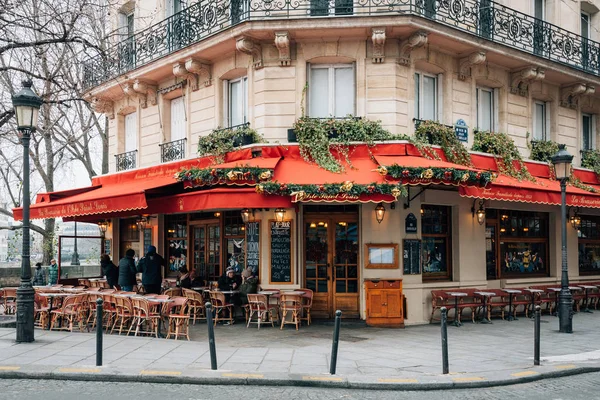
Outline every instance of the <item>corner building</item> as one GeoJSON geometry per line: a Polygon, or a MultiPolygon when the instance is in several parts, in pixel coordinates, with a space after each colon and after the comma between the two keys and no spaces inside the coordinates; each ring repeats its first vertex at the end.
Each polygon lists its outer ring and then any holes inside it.
{"type": "Polygon", "coordinates": [[[464,123],[463,145],[471,150],[475,131],[505,132],[512,139],[524,159],[529,158],[531,142],[551,140],[566,145],[573,158],[575,174],[587,190],[569,185],[567,192],[569,212],[582,220],[579,229],[568,228],[568,260],[570,281],[600,280],[600,195],[588,188],[600,188],[597,174],[581,167],[583,154],[598,148],[600,49],[598,34],[600,1],[542,0],[515,1],[465,0],[331,0],[293,1],[240,0],[222,1],[142,0],[123,2],[108,16],[117,33],[107,55],[82,60],[88,100],[109,119],[110,174],[95,178],[90,188],[40,195],[32,208],[32,217],[60,216],[82,221],[110,221],[107,234],[112,258],[122,257],[131,246],[139,255],[150,242],[171,260],[168,277],[180,263],[201,271],[207,280],[216,279],[229,264],[256,266],[262,288],[309,288],[315,291],[313,317],[332,318],[337,308],[346,316],[384,322],[386,317],[402,315],[390,325],[427,323],[431,315],[431,290],[449,288],[501,288],[560,283],[560,190],[546,162],[524,161],[535,182],[503,176],[493,155],[471,152],[472,167],[453,165],[435,145],[440,160],[427,158],[408,140],[355,145],[350,155],[353,166],[335,174],[304,160],[290,130],[299,118],[357,117],[379,121],[390,133],[413,135],[418,124],[431,120],[453,128],[464,123]],[[215,169],[214,175],[244,167],[271,172],[271,181],[292,185],[351,183],[355,186],[391,182],[378,169],[396,164],[412,172],[394,181],[409,190],[400,194],[378,193],[355,196],[287,193],[270,195],[255,190],[260,182],[244,179],[208,186],[199,181],[177,182],[172,175],[186,168],[215,169]],[[266,143],[244,145],[227,154],[221,163],[196,155],[199,140],[219,128],[243,128],[249,126],[263,136],[266,143]],[[439,179],[411,173],[419,169],[436,168],[451,172],[490,172],[496,177],[488,184],[466,184],[457,178],[439,179]],[[366,290],[377,288],[380,281],[403,294],[371,305],[366,290]],[[248,208],[250,222],[244,224],[241,211],[248,208]],[[480,224],[476,214],[481,209],[486,215],[480,224]],[[144,217],[144,230],[135,224],[144,217]]]}

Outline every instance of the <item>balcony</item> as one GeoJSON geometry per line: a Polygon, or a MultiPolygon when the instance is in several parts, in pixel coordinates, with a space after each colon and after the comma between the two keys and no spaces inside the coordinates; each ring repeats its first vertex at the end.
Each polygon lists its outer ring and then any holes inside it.
{"type": "Polygon", "coordinates": [[[281,1],[263,0],[226,0],[219,2],[201,0],[186,9],[150,27],[107,49],[106,54],[93,57],[83,61],[83,75],[84,89],[89,89],[174,52],[201,41],[213,35],[246,21],[259,21],[332,17],[351,18],[365,16],[418,16],[499,44],[531,54],[600,77],[600,43],[591,40],[489,0],[308,0],[281,1]]]}
{"type": "Polygon", "coordinates": [[[167,162],[184,159],[185,157],[185,148],[186,138],[181,139],[165,143],[159,145],[161,148],[161,163],[167,162]]]}
{"type": "Polygon", "coordinates": [[[136,167],[136,158],[137,150],[131,151],[115,155],[116,163],[116,171],[122,171],[132,169],[136,167]]]}

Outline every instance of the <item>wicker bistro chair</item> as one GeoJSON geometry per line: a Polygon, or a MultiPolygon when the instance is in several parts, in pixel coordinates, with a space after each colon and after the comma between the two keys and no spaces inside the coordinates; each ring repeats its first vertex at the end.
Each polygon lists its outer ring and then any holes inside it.
{"type": "Polygon", "coordinates": [[[128,330],[128,323],[132,322],[134,315],[133,307],[130,299],[126,297],[120,296],[114,296],[115,304],[115,317],[113,325],[111,330],[111,334],[116,328],[118,324],[119,328],[119,335],[122,333],[123,329],[128,330]]]}
{"type": "Polygon", "coordinates": [[[233,311],[234,304],[230,303],[226,303],[226,299],[224,294],[218,291],[210,291],[210,299],[214,312],[214,323],[215,327],[219,321],[227,321],[231,324],[234,324],[233,311]],[[224,317],[223,314],[224,310],[228,313],[228,317],[224,317]]]}
{"type": "Polygon", "coordinates": [[[182,289],[180,288],[168,288],[170,289],[166,289],[162,294],[170,297],[176,297],[174,296],[182,297],[183,295],[182,289]]]}
{"type": "Polygon", "coordinates": [[[52,310],[51,315],[51,322],[50,329],[52,331],[60,318],[63,322],[62,326],[56,328],[60,330],[67,330],[72,332],[74,324],[78,323],[81,332],[83,331],[84,323],[87,317],[85,307],[86,295],[70,295],[65,298],[60,308],[52,310]]]}
{"type": "Polygon", "coordinates": [[[17,288],[4,288],[3,298],[4,312],[7,315],[12,315],[16,313],[16,294],[17,288]]]}
{"type": "Polygon", "coordinates": [[[132,298],[132,304],[134,315],[131,326],[128,331],[128,335],[132,331],[135,325],[134,337],[138,335],[138,333],[155,335],[158,339],[159,336],[158,323],[161,316],[159,312],[153,311],[147,299],[139,298],[132,298]],[[147,330],[143,330],[144,323],[149,329],[147,330]]]}
{"type": "Polygon", "coordinates": [[[434,320],[434,315],[436,311],[444,307],[449,311],[455,308],[455,304],[454,300],[449,297],[444,290],[432,290],[431,293],[432,311],[430,319],[431,324],[434,320]]]}
{"type": "Polygon", "coordinates": [[[190,316],[193,320],[193,324],[195,325],[197,319],[201,320],[206,319],[206,313],[203,296],[195,291],[193,290],[183,288],[183,296],[188,299],[188,308],[190,316]]]}
{"type": "Polygon", "coordinates": [[[38,327],[45,328],[47,327],[48,320],[49,316],[49,312],[48,299],[40,295],[36,292],[34,296],[34,308],[35,312],[34,321],[34,325],[38,327]]]}
{"type": "Polygon", "coordinates": [[[276,313],[276,308],[268,304],[268,300],[266,295],[256,294],[248,294],[248,298],[249,314],[247,324],[247,329],[251,323],[256,323],[259,329],[262,322],[270,322],[274,328],[274,320],[279,319],[275,317],[276,313]],[[252,321],[253,315],[256,315],[257,321],[252,321]]]}
{"type": "MultiPolygon", "coordinates": [[[[103,295],[99,292],[88,292],[87,297],[88,312],[88,316],[86,321],[86,325],[88,329],[91,322],[91,329],[95,328],[96,324],[96,314],[97,316],[96,310],[97,306],[96,302],[98,298],[103,298],[103,295]]],[[[105,304],[103,304],[103,316],[105,312],[105,304]]],[[[103,301],[104,303],[104,298],[103,301]]]]}
{"type": "Polygon", "coordinates": [[[297,331],[300,324],[300,318],[302,311],[302,299],[301,295],[295,295],[282,293],[281,296],[280,305],[282,314],[281,321],[281,330],[285,324],[294,324],[297,331]],[[286,319],[288,313],[291,313],[291,318],[288,322],[286,319]]]}
{"type": "Polygon", "coordinates": [[[301,291],[305,293],[302,297],[302,309],[301,320],[307,321],[307,325],[310,325],[311,321],[311,317],[310,312],[312,307],[313,295],[313,291],[310,289],[296,289],[297,291],[301,291]]]}
{"type": "Polygon", "coordinates": [[[188,333],[189,329],[189,322],[190,316],[187,310],[188,299],[184,297],[173,297],[174,302],[168,303],[168,330],[166,338],[169,339],[172,335],[176,341],[180,337],[184,337],[189,341],[189,337],[188,333]]]}
{"type": "Polygon", "coordinates": [[[106,293],[102,292],[103,306],[103,326],[107,331],[112,328],[112,326],[116,317],[116,313],[115,298],[113,293],[106,293]]]}

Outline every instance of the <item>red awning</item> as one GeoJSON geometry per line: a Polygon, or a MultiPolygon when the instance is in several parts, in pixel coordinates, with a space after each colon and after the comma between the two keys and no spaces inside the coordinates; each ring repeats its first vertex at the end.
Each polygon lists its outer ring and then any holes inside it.
{"type": "Polygon", "coordinates": [[[465,170],[476,170],[471,167],[439,160],[429,159],[423,157],[413,156],[396,156],[376,155],[375,158],[379,165],[384,166],[391,166],[395,164],[402,167],[425,168],[451,168],[465,170]]]}

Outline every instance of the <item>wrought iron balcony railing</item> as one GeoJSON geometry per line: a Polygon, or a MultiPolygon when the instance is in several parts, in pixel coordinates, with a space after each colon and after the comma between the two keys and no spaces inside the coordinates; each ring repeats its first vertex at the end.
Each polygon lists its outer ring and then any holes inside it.
{"type": "Polygon", "coordinates": [[[161,148],[161,162],[166,162],[183,159],[185,158],[185,148],[186,138],[181,139],[165,143],[159,145],[161,148]]]}
{"type": "Polygon", "coordinates": [[[107,49],[105,53],[88,59],[83,64],[83,75],[84,89],[91,88],[171,53],[203,40],[208,37],[245,21],[258,20],[296,19],[326,17],[350,17],[404,15],[416,15],[497,43],[514,48],[600,77],[600,43],[583,37],[554,25],[489,0],[225,0],[217,2],[210,0],[200,0],[182,11],[134,35],[107,49]]]}
{"type": "Polygon", "coordinates": [[[115,155],[116,161],[116,171],[122,171],[132,169],[136,167],[136,158],[137,150],[131,151],[115,155]]]}

